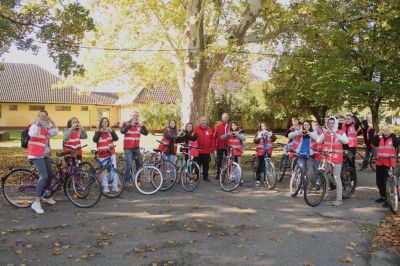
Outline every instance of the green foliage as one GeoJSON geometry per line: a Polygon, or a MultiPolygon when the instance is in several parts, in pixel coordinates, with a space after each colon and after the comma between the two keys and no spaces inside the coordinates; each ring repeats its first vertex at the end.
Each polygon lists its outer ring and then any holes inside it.
{"type": "Polygon", "coordinates": [[[176,120],[178,127],[181,123],[180,118],[180,108],[179,104],[162,104],[151,102],[146,104],[144,107],[140,108],[140,112],[141,116],[145,122],[146,126],[151,129],[161,129],[165,128],[168,124],[168,122],[172,120],[176,120]]]}

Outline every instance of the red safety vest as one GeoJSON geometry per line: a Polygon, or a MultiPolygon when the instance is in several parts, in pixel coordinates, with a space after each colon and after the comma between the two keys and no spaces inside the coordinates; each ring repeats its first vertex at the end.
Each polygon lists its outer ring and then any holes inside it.
{"type": "Polygon", "coordinates": [[[39,131],[40,129],[39,135],[30,137],[28,143],[28,155],[30,156],[39,157],[43,157],[45,151],[46,143],[48,140],[49,142],[49,147],[50,145],[50,135],[49,130],[47,130],[42,126],[39,123],[39,131]]]}
{"type": "MultiPolygon", "coordinates": [[[[343,148],[342,144],[338,139],[335,134],[333,136],[329,131],[325,136],[323,144],[323,151],[326,152],[332,152],[332,153],[328,155],[328,159],[333,163],[337,164],[341,164],[343,161],[343,148]]],[[[342,134],[342,130],[337,130],[336,133],[340,135],[342,134]]]]}
{"type": "MultiPolygon", "coordinates": [[[[102,133],[97,145],[98,151],[98,158],[106,158],[110,157],[109,153],[103,151],[106,151],[110,149],[113,145],[113,142],[112,137],[110,132],[104,132],[106,133],[102,133]]],[[[111,154],[115,154],[115,148],[112,148],[111,150],[111,154]]]]}
{"type": "MultiPolygon", "coordinates": [[[[197,149],[190,149],[190,153],[189,151],[190,156],[194,157],[198,157],[199,155],[199,150],[197,149]]],[[[197,140],[195,141],[189,141],[188,144],[189,146],[196,147],[198,148],[198,144],[197,140]]],[[[191,136],[192,136],[196,133],[193,132],[191,136]]]]}
{"type": "Polygon", "coordinates": [[[139,148],[140,146],[140,131],[141,127],[137,125],[133,125],[124,135],[124,141],[123,148],[126,149],[132,149],[139,148]]]}
{"type": "Polygon", "coordinates": [[[348,147],[352,148],[356,148],[357,146],[357,133],[355,129],[354,124],[352,124],[349,126],[346,124],[344,124],[342,128],[343,133],[344,132],[347,132],[348,143],[348,147]]]}
{"type": "MultiPolygon", "coordinates": [[[[259,143],[256,148],[257,156],[264,156],[264,138],[261,138],[259,143]]],[[[272,142],[271,137],[268,137],[266,154],[267,152],[267,154],[271,155],[273,150],[273,146],[272,142]]],[[[256,133],[259,134],[260,132],[256,133]]]]}
{"type": "MultiPolygon", "coordinates": [[[[68,141],[64,141],[64,145],[67,145],[73,148],[77,148],[81,147],[80,134],[80,130],[78,129],[79,130],[75,130],[71,133],[70,138],[68,141]]],[[[76,155],[74,151],[71,151],[73,152],[69,155],[67,156],[72,157],[76,157],[76,155]]],[[[78,155],[82,156],[82,149],[78,149],[77,152],[78,155]]],[[[66,147],[63,148],[63,149],[66,154],[70,149],[66,147]]]]}
{"type": "MultiPolygon", "coordinates": [[[[318,143],[313,139],[311,137],[311,146],[313,150],[313,159],[319,161],[321,158],[321,153],[323,149],[323,143],[318,143]]],[[[319,131],[317,133],[319,137],[322,133],[322,131],[319,131]]]]}
{"type": "Polygon", "coordinates": [[[232,150],[232,155],[235,156],[241,156],[243,151],[243,149],[242,144],[240,140],[234,136],[229,136],[229,145],[230,145],[236,149],[232,150]]]}
{"type": "MultiPolygon", "coordinates": [[[[166,153],[168,152],[168,148],[171,140],[167,139],[168,138],[163,137],[161,141],[162,142],[166,145],[160,144],[158,149],[163,152],[166,153]]],[[[178,145],[174,140],[174,155],[176,155],[178,146],[178,145]]],[[[172,134],[172,132],[169,128],[168,131],[171,136],[172,134]]]]}
{"type": "MultiPolygon", "coordinates": [[[[396,150],[394,146],[393,145],[393,141],[391,137],[387,138],[386,141],[381,136],[380,139],[379,145],[377,149],[377,158],[376,165],[379,166],[383,166],[390,167],[389,157],[390,156],[396,156],[396,150]]],[[[396,158],[390,158],[392,162],[392,166],[395,167],[396,163],[396,158]]]]}

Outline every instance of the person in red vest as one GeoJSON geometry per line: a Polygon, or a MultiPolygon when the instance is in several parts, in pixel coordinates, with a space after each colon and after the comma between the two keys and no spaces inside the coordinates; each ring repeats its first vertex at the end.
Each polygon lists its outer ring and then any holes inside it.
{"type": "Polygon", "coordinates": [[[131,119],[123,123],[120,131],[124,136],[124,142],[123,147],[126,160],[125,176],[124,178],[126,182],[130,180],[132,174],[131,169],[132,171],[132,161],[135,160],[136,168],[136,172],[142,165],[140,150],[140,138],[141,134],[145,136],[148,136],[148,131],[140,117],[139,113],[136,111],[134,111],[131,116],[131,119]]]}
{"type": "MultiPolygon", "coordinates": [[[[64,131],[64,140],[63,142],[64,152],[72,151],[68,148],[69,147],[71,147],[76,149],[81,147],[81,139],[86,139],[87,135],[86,131],[81,125],[79,121],[76,117],[73,117],[67,121],[67,127],[64,131]],[[65,145],[69,146],[67,147],[65,146],[65,145]]],[[[82,149],[78,149],[76,152],[74,151],[69,155],[65,156],[66,162],[69,158],[73,158],[76,157],[77,161],[82,159],[82,149]]]]}
{"type": "MultiPolygon", "coordinates": [[[[290,149],[289,156],[291,158],[295,158],[295,152],[294,154],[293,150],[296,150],[299,144],[300,143],[297,143],[295,139],[290,139],[288,135],[296,130],[302,130],[302,124],[299,120],[298,118],[294,117],[292,119],[292,125],[287,131],[285,134],[285,137],[289,138],[288,145],[289,151],[290,149]]],[[[296,164],[296,158],[292,166],[294,168],[296,164]]]]}
{"type": "Polygon", "coordinates": [[[218,123],[215,127],[214,134],[214,139],[217,151],[217,172],[216,179],[219,179],[220,172],[224,155],[227,155],[227,146],[230,140],[226,139],[222,139],[221,137],[229,132],[230,129],[229,116],[227,113],[223,113],[225,114],[222,114],[222,121],[218,123]]]}
{"type": "Polygon", "coordinates": [[[270,131],[268,131],[267,123],[263,122],[260,125],[259,131],[257,133],[254,139],[254,143],[258,146],[256,146],[256,151],[258,159],[258,164],[256,174],[256,179],[255,186],[258,187],[260,186],[261,174],[263,168],[264,170],[264,155],[269,156],[267,157],[271,158],[273,150],[273,145],[272,143],[276,141],[277,137],[270,131]]]}
{"type": "Polygon", "coordinates": [[[317,143],[323,143],[323,151],[328,153],[327,155],[327,159],[332,165],[332,171],[336,184],[336,200],[331,204],[337,207],[342,205],[342,192],[341,171],[343,160],[343,144],[347,144],[348,140],[345,133],[338,129],[338,124],[337,120],[334,116],[330,116],[327,122],[327,127],[319,137],[318,136],[317,143]]]}
{"type": "Polygon", "coordinates": [[[367,120],[362,120],[361,123],[360,128],[357,134],[358,135],[363,135],[363,139],[365,147],[365,154],[363,162],[360,171],[362,171],[368,167],[369,161],[371,154],[377,155],[376,154],[376,149],[374,145],[372,143],[373,137],[374,139],[375,132],[374,128],[370,127],[367,120]]]}
{"type": "MultiPolygon", "coordinates": [[[[323,144],[321,143],[316,142],[313,138],[312,140],[313,158],[313,169],[314,173],[317,173],[319,167],[321,156],[321,155],[323,148],[323,144]]],[[[312,121],[312,127],[314,132],[319,136],[323,133],[323,127],[321,127],[318,121],[312,121]]]]}
{"type": "MultiPolygon", "coordinates": [[[[231,123],[230,131],[223,135],[221,137],[222,140],[228,140],[228,145],[229,145],[235,148],[232,152],[233,157],[233,161],[239,164],[240,166],[241,156],[243,152],[243,143],[245,142],[246,138],[243,133],[243,132],[244,131],[239,129],[238,123],[234,122],[231,123]]],[[[239,185],[243,185],[244,181],[242,177],[239,185]]]]}
{"type": "Polygon", "coordinates": [[[344,150],[347,150],[349,153],[349,166],[354,168],[355,170],[355,160],[357,145],[358,145],[357,140],[357,132],[359,128],[359,119],[354,115],[350,113],[347,113],[345,117],[344,123],[341,130],[345,133],[348,139],[348,144],[343,145],[344,150]]]}
{"type": "Polygon", "coordinates": [[[396,167],[396,158],[387,158],[393,156],[397,156],[397,148],[399,144],[398,138],[396,136],[391,130],[388,125],[384,125],[377,135],[374,136],[372,143],[377,148],[376,173],[376,183],[381,197],[374,202],[380,203],[384,202],[383,207],[388,207],[387,201],[386,189],[386,183],[388,176],[388,171],[391,165],[396,167]]]}
{"type": "Polygon", "coordinates": [[[209,164],[211,160],[211,156],[215,151],[215,144],[212,129],[208,125],[208,119],[204,116],[199,118],[199,125],[194,128],[194,132],[198,135],[197,143],[198,142],[199,151],[199,155],[196,159],[196,161],[202,169],[203,177],[203,181],[209,181],[209,164]]]}
{"type": "MultiPolygon", "coordinates": [[[[115,131],[110,127],[110,123],[108,117],[102,117],[99,123],[98,131],[96,131],[93,137],[93,142],[97,143],[98,154],[97,155],[98,159],[102,162],[110,157],[115,169],[117,168],[115,146],[113,141],[118,141],[118,137],[115,131]],[[107,152],[110,150],[111,154],[107,152]]],[[[110,193],[107,176],[103,176],[101,181],[102,183],[103,191],[106,193],[110,193]]],[[[113,178],[112,187],[112,192],[119,192],[118,183],[118,178],[115,174],[111,177],[113,178]]]]}
{"type": "MultiPolygon", "coordinates": [[[[37,213],[40,214],[44,213],[40,203],[45,186],[51,185],[51,180],[53,177],[52,166],[50,158],[51,149],[50,146],[50,137],[54,136],[58,134],[58,129],[55,123],[48,115],[47,111],[43,110],[39,112],[37,117],[30,126],[28,133],[29,137],[27,150],[28,154],[28,159],[32,161],[39,174],[39,179],[36,186],[36,196],[35,200],[30,207],[37,213]]],[[[48,198],[44,198],[41,200],[52,205],[56,203],[52,197],[48,198]]]]}
{"type": "MultiPolygon", "coordinates": [[[[191,123],[187,123],[181,137],[178,142],[180,143],[184,143],[185,145],[198,148],[198,141],[197,143],[198,136],[196,132],[194,132],[193,124],[191,123]]],[[[193,158],[197,158],[199,155],[199,150],[194,148],[192,149],[190,149],[190,154],[193,158]]]]}

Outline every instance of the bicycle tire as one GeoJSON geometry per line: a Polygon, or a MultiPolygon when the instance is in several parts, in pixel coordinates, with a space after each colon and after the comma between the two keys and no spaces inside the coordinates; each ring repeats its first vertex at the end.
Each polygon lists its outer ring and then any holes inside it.
{"type": "Polygon", "coordinates": [[[311,207],[315,207],[319,205],[323,201],[326,194],[327,187],[326,180],[324,175],[324,171],[319,170],[315,176],[311,179],[306,179],[304,185],[304,199],[307,205],[311,207]],[[311,195],[316,195],[312,192],[318,192],[316,191],[320,191],[323,193],[316,197],[311,197],[311,195]]]}
{"type": "Polygon", "coordinates": [[[34,201],[36,197],[36,184],[39,178],[37,174],[32,171],[33,170],[22,168],[19,168],[11,170],[7,175],[2,178],[2,192],[4,197],[8,203],[15,207],[21,208],[25,208],[30,206],[34,201]],[[26,191],[26,195],[21,189],[21,183],[25,186],[27,186],[26,191]],[[17,182],[17,187],[15,187],[15,182],[17,182]],[[14,192],[19,195],[14,196],[14,192]],[[11,189],[11,191],[7,190],[11,189]]]}
{"type": "Polygon", "coordinates": [[[101,197],[102,193],[101,184],[97,177],[90,172],[82,169],[77,169],[75,174],[67,176],[65,180],[64,187],[64,191],[68,199],[76,206],[82,208],[88,208],[93,206],[97,204],[101,197]],[[82,199],[82,202],[78,201],[82,199]],[[91,198],[91,193],[93,195],[91,198]]]}
{"type": "Polygon", "coordinates": [[[284,177],[288,166],[289,160],[289,159],[288,155],[283,154],[280,161],[279,171],[278,178],[278,182],[282,182],[282,181],[284,177]]]}
{"type": "Polygon", "coordinates": [[[163,177],[163,183],[160,189],[160,191],[166,191],[170,189],[176,184],[177,178],[177,167],[172,163],[168,161],[163,161],[162,163],[160,162],[155,165],[162,173],[163,177]],[[173,171],[174,174],[172,174],[172,169],[173,171]]]}
{"type": "Polygon", "coordinates": [[[370,168],[374,171],[376,172],[376,159],[374,155],[372,153],[369,160],[369,162],[370,168]]]}
{"type": "Polygon", "coordinates": [[[112,169],[106,168],[101,169],[98,174],[97,176],[101,183],[102,187],[102,194],[106,197],[111,199],[119,197],[120,195],[123,191],[125,186],[124,182],[124,178],[120,172],[116,169],[112,167],[112,169]],[[109,170],[113,170],[115,175],[118,180],[118,190],[117,192],[113,191],[113,180],[111,177],[111,171],[109,170]],[[105,192],[104,189],[104,183],[102,179],[103,178],[107,179],[107,184],[109,192],[105,192]]]}
{"type": "Polygon", "coordinates": [[[162,172],[156,167],[152,165],[145,165],[136,172],[134,179],[135,181],[135,185],[139,192],[145,195],[149,195],[153,194],[157,192],[161,189],[163,183],[163,179],[162,172]],[[145,190],[145,186],[150,188],[148,189],[150,190],[145,190]]]}
{"type": "Polygon", "coordinates": [[[231,176],[227,176],[227,165],[221,169],[219,180],[220,186],[223,190],[227,192],[231,192],[238,188],[238,187],[240,183],[242,170],[239,164],[235,162],[232,162],[232,169],[230,174],[231,176]],[[233,185],[231,186],[227,186],[231,184],[233,185]]]}
{"type": "Polygon", "coordinates": [[[96,168],[94,167],[93,166],[90,162],[86,161],[85,162],[81,162],[79,165],[79,168],[85,170],[89,171],[93,174],[96,174],[96,168]]]}
{"type": "Polygon", "coordinates": [[[396,176],[389,176],[387,179],[386,184],[387,202],[391,211],[395,214],[399,213],[398,212],[399,206],[399,186],[398,181],[396,176]]]}
{"type": "Polygon", "coordinates": [[[292,197],[296,197],[298,194],[304,181],[304,177],[302,171],[302,169],[296,165],[296,166],[292,174],[290,181],[290,185],[289,190],[290,188],[290,194],[292,197]]]}
{"type": "Polygon", "coordinates": [[[357,178],[356,174],[355,169],[351,167],[347,167],[342,173],[341,178],[343,190],[342,194],[342,198],[344,199],[348,199],[354,194],[357,184],[357,178]]]}
{"type": "Polygon", "coordinates": [[[278,180],[277,179],[276,173],[275,171],[275,167],[272,161],[270,159],[268,162],[269,165],[267,170],[266,168],[264,171],[264,184],[267,188],[269,190],[273,190],[276,186],[278,180]],[[267,172],[268,174],[265,173],[267,172]]]}
{"type": "Polygon", "coordinates": [[[181,171],[180,175],[180,179],[182,187],[184,190],[190,192],[196,189],[198,186],[200,179],[201,172],[200,167],[196,162],[192,160],[188,160],[184,165],[181,171]]]}

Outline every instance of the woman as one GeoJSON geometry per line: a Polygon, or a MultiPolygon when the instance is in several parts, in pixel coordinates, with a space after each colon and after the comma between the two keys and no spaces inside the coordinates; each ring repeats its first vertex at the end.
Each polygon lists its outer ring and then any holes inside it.
{"type": "MultiPolygon", "coordinates": [[[[98,155],[98,159],[102,162],[107,159],[111,156],[111,159],[115,169],[117,168],[114,141],[118,141],[118,137],[115,131],[110,127],[110,123],[108,117],[103,117],[99,123],[99,130],[95,132],[93,139],[94,142],[97,143],[98,155]]],[[[108,180],[106,175],[102,177],[102,182],[103,190],[106,194],[110,192],[108,185],[108,180]]],[[[113,177],[112,190],[114,192],[119,192],[118,185],[118,177],[113,173],[112,179],[113,177]]]]}
{"type": "Polygon", "coordinates": [[[276,141],[277,137],[269,131],[268,130],[267,123],[263,122],[260,125],[259,130],[256,135],[254,139],[254,143],[258,146],[256,146],[256,151],[259,163],[258,163],[256,175],[256,180],[255,185],[256,187],[260,186],[261,173],[265,166],[264,165],[264,155],[269,157],[270,158],[271,158],[273,149],[272,143],[276,141]]]}
{"type": "MultiPolygon", "coordinates": [[[[57,135],[58,129],[55,123],[48,115],[47,111],[43,110],[38,113],[37,119],[35,119],[29,128],[28,134],[30,138],[28,142],[28,159],[32,161],[38,171],[40,176],[36,186],[36,196],[35,200],[30,207],[37,213],[40,214],[44,213],[40,201],[43,194],[44,187],[50,185],[53,175],[51,161],[49,157],[51,152],[50,143],[50,137],[57,135]]],[[[43,201],[53,205],[57,203],[51,198],[43,198],[43,201]]]]}
{"type": "Polygon", "coordinates": [[[66,161],[69,158],[76,157],[78,161],[82,159],[82,149],[80,149],[81,145],[81,139],[85,139],[87,138],[87,134],[85,129],[80,125],[79,120],[75,117],[70,118],[67,123],[67,127],[64,131],[64,140],[63,144],[65,153],[71,151],[71,154],[65,156],[66,161]],[[72,148],[77,149],[77,151],[73,150],[69,149],[72,148]]]}
{"type": "Polygon", "coordinates": [[[313,167],[313,161],[312,157],[314,153],[312,146],[312,140],[317,142],[318,138],[318,134],[312,130],[311,121],[303,121],[303,129],[297,129],[289,134],[288,137],[293,140],[298,144],[294,150],[299,160],[303,160],[303,164],[305,168],[306,177],[311,177],[311,170],[313,167]]]}
{"type": "MultiPolygon", "coordinates": [[[[198,137],[197,133],[194,132],[193,124],[191,123],[187,123],[181,137],[177,139],[177,142],[181,143],[185,143],[186,146],[197,147],[198,147],[198,145],[197,141],[198,137]]],[[[199,155],[199,150],[195,148],[191,148],[189,152],[190,154],[193,158],[197,158],[199,155]]]]}
{"type": "MultiPolygon", "coordinates": [[[[159,149],[163,151],[167,161],[173,164],[174,164],[175,158],[177,151],[177,143],[183,134],[183,133],[182,129],[177,132],[176,120],[172,120],[168,123],[168,127],[165,128],[163,132],[162,144],[160,145],[159,149]]],[[[174,169],[172,169],[172,177],[174,177],[175,176],[174,169]]]]}
{"type": "MultiPolygon", "coordinates": [[[[239,128],[237,123],[235,122],[231,122],[230,132],[227,133],[221,136],[222,141],[223,140],[228,139],[229,141],[229,145],[230,145],[235,148],[232,152],[234,162],[240,164],[240,159],[243,152],[243,144],[246,139],[246,138],[242,132],[239,128]]],[[[244,181],[241,177],[240,185],[243,185],[244,181]]]]}

